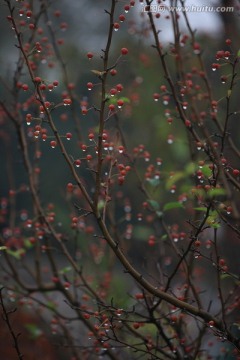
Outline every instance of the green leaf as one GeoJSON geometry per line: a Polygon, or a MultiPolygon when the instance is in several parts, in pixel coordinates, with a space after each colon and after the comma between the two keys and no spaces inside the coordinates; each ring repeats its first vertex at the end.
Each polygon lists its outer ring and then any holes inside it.
{"type": "Polygon", "coordinates": [[[146,241],[148,238],[152,233],[152,229],[146,226],[140,225],[136,225],[138,226],[134,226],[133,235],[136,239],[142,241],[146,241]]]}
{"type": "Polygon", "coordinates": [[[193,209],[197,211],[201,211],[206,212],[207,210],[207,208],[205,207],[197,207],[193,209]]]}
{"type": "Polygon", "coordinates": [[[56,310],[57,306],[56,303],[52,302],[53,301],[49,301],[46,303],[46,307],[51,310],[56,310]]]}
{"type": "Polygon", "coordinates": [[[12,256],[16,258],[18,260],[20,260],[22,256],[23,255],[25,254],[25,250],[23,249],[13,250],[7,249],[7,253],[12,256]]]}
{"type": "Polygon", "coordinates": [[[189,175],[193,174],[195,172],[196,168],[196,164],[192,162],[190,163],[188,163],[185,168],[185,173],[189,175]]]}
{"type": "Polygon", "coordinates": [[[130,103],[130,99],[126,97],[120,97],[118,100],[120,99],[124,101],[124,103],[130,103]]]}
{"type": "Polygon", "coordinates": [[[72,267],[70,266],[68,266],[63,268],[58,272],[61,274],[65,274],[71,271],[72,269],[72,267]]]}
{"type": "Polygon", "coordinates": [[[220,275],[220,279],[223,280],[227,278],[231,277],[231,275],[227,273],[224,273],[220,275]]]}
{"type": "Polygon", "coordinates": [[[226,194],[226,190],[222,188],[216,188],[209,190],[208,194],[210,197],[221,196],[226,194]]]}
{"type": "Polygon", "coordinates": [[[33,247],[33,244],[28,240],[30,239],[25,239],[24,242],[24,246],[28,249],[29,249],[33,247]]]}
{"type": "Polygon", "coordinates": [[[201,169],[202,172],[204,176],[208,178],[212,176],[212,171],[209,167],[208,165],[204,165],[201,169]]]}
{"type": "Polygon", "coordinates": [[[166,204],[165,204],[163,208],[163,211],[166,211],[178,208],[184,208],[183,204],[179,202],[170,202],[166,204]]]}
{"type": "Polygon", "coordinates": [[[5,246],[0,246],[0,251],[7,250],[7,247],[5,246]]]}
{"type": "Polygon", "coordinates": [[[28,330],[31,335],[32,338],[35,339],[42,335],[42,331],[41,330],[36,324],[32,323],[29,323],[24,325],[27,330],[28,330]]]}
{"type": "Polygon", "coordinates": [[[237,57],[240,57],[240,48],[237,53],[237,57]]]}
{"type": "Polygon", "coordinates": [[[172,185],[174,185],[179,181],[186,178],[187,177],[193,174],[196,170],[196,164],[192,162],[189,163],[188,162],[183,171],[179,171],[175,173],[167,180],[166,184],[166,188],[169,189],[170,189],[172,185]]]}
{"type": "Polygon", "coordinates": [[[156,187],[160,184],[160,180],[158,179],[149,179],[148,178],[147,183],[154,187],[156,187]]]}
{"type": "Polygon", "coordinates": [[[221,226],[219,222],[219,219],[218,214],[215,210],[213,211],[212,211],[210,215],[207,217],[206,222],[211,228],[219,228],[221,226]]]}
{"type": "Polygon", "coordinates": [[[163,215],[163,212],[159,211],[156,211],[156,213],[157,217],[161,219],[163,215]]]}
{"type": "Polygon", "coordinates": [[[169,178],[166,182],[166,188],[169,189],[173,186],[171,185],[173,185],[177,184],[175,183],[184,178],[184,172],[177,172],[169,178]]]}
{"type": "Polygon", "coordinates": [[[168,235],[166,234],[165,234],[161,236],[161,240],[166,241],[168,239],[168,235]]]}
{"type": "Polygon", "coordinates": [[[112,104],[116,105],[118,100],[122,100],[125,103],[130,103],[130,99],[126,97],[118,97],[120,98],[113,97],[109,97],[109,94],[108,96],[107,94],[106,99],[108,102],[108,104],[112,104]]]}
{"type": "Polygon", "coordinates": [[[98,203],[98,210],[101,211],[104,207],[105,206],[105,202],[103,200],[99,200],[98,203]]]}
{"type": "Polygon", "coordinates": [[[159,203],[157,201],[149,199],[150,200],[147,200],[148,203],[154,211],[158,211],[159,209],[159,203]]]}

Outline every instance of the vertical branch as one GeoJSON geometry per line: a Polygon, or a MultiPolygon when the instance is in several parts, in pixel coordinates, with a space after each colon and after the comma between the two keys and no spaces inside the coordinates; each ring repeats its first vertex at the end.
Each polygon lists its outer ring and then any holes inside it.
{"type": "Polygon", "coordinates": [[[99,124],[98,135],[97,152],[98,152],[97,156],[98,160],[97,165],[96,178],[95,185],[96,183],[94,202],[95,209],[98,214],[97,204],[98,206],[98,201],[101,185],[101,181],[102,163],[103,147],[102,136],[104,128],[105,122],[105,116],[106,94],[106,84],[108,73],[108,65],[110,49],[112,41],[113,31],[114,19],[114,15],[116,0],[111,0],[111,7],[110,11],[104,10],[109,16],[108,38],[105,50],[103,50],[103,74],[104,75],[100,76],[101,82],[101,100],[100,113],[99,124]]]}
{"type": "Polygon", "coordinates": [[[2,317],[6,324],[13,341],[13,346],[15,349],[19,360],[21,360],[23,359],[23,355],[20,350],[18,339],[19,339],[20,334],[15,334],[12,325],[10,321],[10,314],[14,313],[17,309],[16,308],[10,311],[7,311],[3,299],[2,291],[3,293],[3,288],[1,288],[0,291],[0,303],[2,310],[2,317]]]}

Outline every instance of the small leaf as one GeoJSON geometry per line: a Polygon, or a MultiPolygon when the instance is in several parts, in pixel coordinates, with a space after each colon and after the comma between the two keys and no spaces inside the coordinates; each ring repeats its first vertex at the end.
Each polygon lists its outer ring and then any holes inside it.
{"type": "Polygon", "coordinates": [[[98,203],[98,209],[99,211],[103,209],[105,205],[105,202],[102,200],[101,199],[98,203]]]}
{"type": "Polygon", "coordinates": [[[95,75],[100,76],[104,75],[106,72],[107,71],[105,71],[91,70],[91,73],[92,71],[95,75]]]}
{"type": "Polygon", "coordinates": [[[206,212],[207,210],[207,208],[205,207],[197,207],[193,209],[197,211],[201,211],[206,212]]]}
{"type": "Polygon", "coordinates": [[[189,175],[193,174],[195,172],[196,168],[196,164],[192,162],[191,162],[187,164],[185,168],[185,173],[189,175]]]}
{"type": "Polygon", "coordinates": [[[159,219],[161,219],[163,215],[164,214],[160,211],[156,211],[156,214],[159,219]]]}
{"type": "Polygon", "coordinates": [[[12,256],[16,258],[18,260],[20,260],[22,256],[23,255],[25,254],[25,250],[23,249],[13,250],[7,249],[7,253],[12,256]]]}
{"type": "Polygon", "coordinates": [[[204,176],[208,178],[212,176],[212,170],[208,167],[210,166],[206,165],[204,166],[203,166],[201,170],[204,176]]]}
{"type": "Polygon", "coordinates": [[[147,181],[151,186],[156,187],[160,184],[160,180],[158,179],[148,179],[147,181]]]}
{"type": "Polygon", "coordinates": [[[161,236],[161,240],[166,241],[168,239],[168,235],[166,234],[165,234],[161,236]]]}
{"type": "Polygon", "coordinates": [[[125,103],[130,103],[130,99],[126,97],[122,97],[116,98],[118,97],[112,97],[106,96],[106,100],[108,100],[108,104],[112,104],[116,105],[118,100],[122,100],[125,103]]]}
{"type": "Polygon", "coordinates": [[[29,323],[24,325],[27,330],[28,330],[31,335],[32,338],[35,339],[42,335],[42,333],[41,329],[36,326],[38,325],[31,323],[29,323]]]}
{"type": "Polygon", "coordinates": [[[130,103],[130,99],[126,97],[121,97],[117,100],[123,100],[125,104],[126,103],[130,103]]]}
{"type": "Polygon", "coordinates": [[[159,209],[159,203],[157,201],[153,200],[149,199],[151,200],[147,200],[148,204],[150,205],[153,210],[158,211],[159,209]]]}
{"type": "Polygon", "coordinates": [[[173,185],[177,184],[175,183],[184,178],[184,173],[182,172],[177,172],[169,178],[166,182],[166,188],[169,189],[173,186],[171,185],[173,185]]]}
{"type": "Polygon", "coordinates": [[[167,211],[173,209],[180,208],[184,208],[183,204],[179,202],[170,202],[166,204],[165,204],[163,208],[163,211],[167,211]]]}
{"type": "Polygon", "coordinates": [[[0,251],[7,250],[7,247],[5,246],[0,246],[0,251]]]}
{"type": "Polygon", "coordinates": [[[61,274],[65,274],[72,270],[73,269],[69,266],[63,268],[58,272],[61,274]]]}
{"type": "Polygon", "coordinates": [[[25,239],[24,242],[24,246],[28,249],[29,249],[33,247],[33,244],[28,240],[30,239],[25,239]]]}
{"type": "Polygon", "coordinates": [[[228,89],[227,93],[227,97],[230,98],[232,91],[231,89],[228,89]]]}
{"type": "Polygon", "coordinates": [[[53,301],[49,301],[46,303],[46,307],[51,310],[56,310],[57,306],[56,303],[52,302],[53,301]]]}
{"type": "Polygon", "coordinates": [[[149,238],[148,237],[152,234],[152,229],[146,226],[138,225],[136,226],[134,226],[133,235],[136,239],[142,241],[147,241],[145,240],[149,238]]]}
{"type": "Polygon", "coordinates": [[[210,197],[221,196],[226,194],[226,190],[222,188],[213,188],[215,189],[211,189],[208,193],[208,194],[210,197]]]}
{"type": "Polygon", "coordinates": [[[226,273],[222,274],[221,273],[220,278],[221,280],[231,277],[231,275],[226,273]]]}

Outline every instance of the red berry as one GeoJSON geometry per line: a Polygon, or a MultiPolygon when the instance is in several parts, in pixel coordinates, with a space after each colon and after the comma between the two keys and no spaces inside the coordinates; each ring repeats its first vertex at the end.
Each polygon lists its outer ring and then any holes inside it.
{"type": "Polygon", "coordinates": [[[144,299],[144,295],[142,293],[139,293],[135,294],[135,299],[140,300],[140,299],[144,299]]]}
{"type": "Polygon", "coordinates": [[[194,43],[193,45],[193,49],[195,54],[199,54],[201,49],[200,44],[198,43],[194,43]]]}
{"type": "Polygon", "coordinates": [[[51,106],[51,103],[48,101],[47,100],[44,104],[47,109],[51,106]]]}
{"type": "Polygon", "coordinates": [[[112,96],[116,95],[117,91],[117,89],[113,88],[110,90],[110,95],[112,96]]]}
{"type": "Polygon", "coordinates": [[[196,247],[200,247],[201,243],[200,240],[196,240],[194,243],[194,244],[196,247]]]}
{"type": "Polygon", "coordinates": [[[91,142],[94,138],[94,133],[89,133],[88,137],[91,142]]]}
{"type": "Polygon", "coordinates": [[[154,246],[155,244],[156,239],[154,235],[150,235],[148,241],[148,245],[150,246],[154,246]]]}
{"type": "Polygon", "coordinates": [[[66,132],[66,136],[67,140],[70,140],[72,137],[72,133],[68,132],[67,134],[66,132]]]}
{"type": "Polygon", "coordinates": [[[127,55],[128,53],[128,49],[126,48],[122,48],[121,51],[122,56],[123,55],[127,55]]]}
{"type": "Polygon", "coordinates": [[[111,69],[110,72],[111,75],[114,76],[117,74],[117,70],[115,69],[111,69]]]}
{"type": "Polygon", "coordinates": [[[124,102],[122,99],[119,99],[117,102],[118,107],[121,108],[123,106],[124,102]]]}
{"type": "Polygon", "coordinates": [[[90,154],[89,153],[86,157],[87,162],[88,161],[92,160],[92,155],[90,154]]]}
{"type": "Polygon", "coordinates": [[[225,264],[225,260],[221,258],[220,260],[219,258],[219,264],[220,266],[224,266],[225,264]]]}
{"type": "Polygon", "coordinates": [[[35,77],[34,80],[36,83],[41,83],[42,80],[41,77],[35,77]]]}
{"type": "Polygon", "coordinates": [[[113,26],[115,31],[117,31],[120,27],[119,23],[116,22],[116,24],[115,22],[113,26]]]}
{"type": "Polygon", "coordinates": [[[112,111],[116,110],[115,109],[115,105],[114,104],[110,104],[109,106],[109,110],[112,111]]]}
{"type": "Polygon", "coordinates": [[[134,324],[133,322],[133,327],[134,329],[138,329],[140,326],[140,324],[136,322],[134,324]]]}
{"type": "Polygon", "coordinates": [[[92,52],[88,52],[87,55],[88,59],[92,59],[93,57],[93,53],[92,52]]]}
{"type": "Polygon", "coordinates": [[[215,325],[214,321],[212,320],[211,319],[208,323],[209,326],[212,327],[215,325]]]}
{"type": "Polygon", "coordinates": [[[74,163],[76,167],[79,167],[81,164],[81,160],[80,159],[76,159],[74,163]]]}
{"type": "Polygon", "coordinates": [[[40,90],[46,90],[46,85],[43,83],[41,83],[39,87],[40,90]]]}
{"type": "Polygon", "coordinates": [[[120,16],[119,14],[119,18],[120,22],[126,21],[125,20],[125,16],[121,14],[120,16]]]}
{"type": "Polygon", "coordinates": [[[72,183],[68,183],[67,186],[67,190],[68,192],[72,192],[73,190],[73,184],[72,183]]]}
{"type": "Polygon", "coordinates": [[[123,90],[123,85],[121,84],[117,84],[116,87],[117,91],[120,92],[123,90]]]}
{"type": "Polygon", "coordinates": [[[54,13],[55,17],[60,17],[61,15],[61,11],[60,10],[56,10],[54,13]]]}
{"type": "Polygon", "coordinates": [[[51,147],[54,148],[56,147],[57,143],[55,140],[52,140],[50,143],[51,147]]]}
{"type": "Polygon", "coordinates": [[[23,90],[26,91],[27,91],[29,87],[28,86],[27,84],[23,84],[22,87],[23,90]]]}
{"type": "Polygon", "coordinates": [[[86,313],[84,315],[83,313],[83,317],[86,319],[89,319],[90,318],[90,314],[86,313]]]}
{"type": "Polygon", "coordinates": [[[93,86],[93,83],[92,82],[88,82],[87,85],[88,90],[92,90],[93,86]]]}
{"type": "Polygon", "coordinates": [[[63,100],[64,105],[66,106],[71,105],[72,101],[70,98],[67,98],[63,100]]]}
{"type": "Polygon", "coordinates": [[[27,18],[30,18],[32,15],[32,11],[28,10],[26,13],[27,18]]]}

